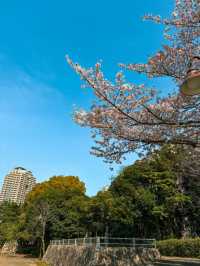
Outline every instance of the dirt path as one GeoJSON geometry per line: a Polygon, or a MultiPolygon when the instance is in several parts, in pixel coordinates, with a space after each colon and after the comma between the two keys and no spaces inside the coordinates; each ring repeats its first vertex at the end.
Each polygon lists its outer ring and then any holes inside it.
{"type": "Polygon", "coordinates": [[[19,257],[6,257],[0,256],[0,266],[36,266],[36,264],[34,262],[37,260],[27,258],[19,257]]]}

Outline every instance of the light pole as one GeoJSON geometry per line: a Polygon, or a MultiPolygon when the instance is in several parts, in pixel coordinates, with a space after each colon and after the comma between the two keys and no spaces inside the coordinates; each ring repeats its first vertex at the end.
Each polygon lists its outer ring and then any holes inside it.
{"type": "Polygon", "coordinates": [[[191,66],[187,74],[187,76],[186,78],[180,87],[180,89],[181,93],[187,96],[189,96],[200,95],[200,57],[198,56],[194,56],[192,60],[191,66]]]}

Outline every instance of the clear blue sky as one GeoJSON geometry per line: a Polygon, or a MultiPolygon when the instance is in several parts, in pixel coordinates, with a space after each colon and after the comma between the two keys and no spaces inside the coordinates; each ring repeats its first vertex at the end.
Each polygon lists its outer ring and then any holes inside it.
{"type": "MultiPolygon", "coordinates": [[[[147,13],[160,14],[166,17],[173,8],[174,0],[127,0],[123,1],[109,0],[96,1],[92,0],[76,1],[56,0],[8,0],[1,1],[0,8],[0,121],[1,125],[0,136],[0,184],[2,183],[4,175],[16,166],[22,166],[32,171],[38,181],[42,181],[53,175],[65,174],[78,175],[86,184],[88,194],[93,195],[104,186],[109,183],[109,179],[113,174],[102,160],[94,157],[88,153],[92,144],[89,131],[74,124],[71,116],[74,105],[87,108],[90,104],[92,96],[81,89],[79,77],[70,69],[65,60],[65,55],[69,54],[75,60],[86,66],[94,65],[98,59],[103,59],[104,69],[108,77],[113,77],[116,70],[118,62],[143,62],[161,46],[162,40],[162,27],[148,22],[143,22],[141,16],[147,13]]],[[[125,164],[135,161],[135,155],[131,155],[125,164]]],[[[153,81],[162,88],[164,88],[164,82],[153,81]]],[[[142,79],[135,76],[137,83],[142,79]]],[[[115,174],[119,168],[115,168],[115,174]]]]}

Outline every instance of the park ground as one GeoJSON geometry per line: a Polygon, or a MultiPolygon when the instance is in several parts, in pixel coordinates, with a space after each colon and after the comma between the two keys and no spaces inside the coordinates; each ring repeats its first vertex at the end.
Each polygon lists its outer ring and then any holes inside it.
{"type": "Polygon", "coordinates": [[[21,256],[13,257],[8,257],[0,256],[0,266],[36,266],[36,259],[20,257],[21,256]]]}
{"type": "MultiPolygon", "coordinates": [[[[186,258],[168,257],[162,257],[161,261],[154,264],[157,266],[161,266],[159,265],[166,266],[176,266],[174,265],[183,266],[200,266],[200,260],[196,259],[186,258]]],[[[8,257],[0,256],[0,266],[37,266],[37,259],[22,257],[23,256],[8,257]]]]}

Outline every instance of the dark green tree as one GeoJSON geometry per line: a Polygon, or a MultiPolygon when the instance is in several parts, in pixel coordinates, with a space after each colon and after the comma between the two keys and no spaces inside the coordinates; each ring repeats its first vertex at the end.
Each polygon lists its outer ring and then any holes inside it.
{"type": "MultiPolygon", "coordinates": [[[[134,225],[134,234],[143,237],[150,237],[163,238],[171,235],[179,237],[184,236],[185,232],[184,223],[184,218],[187,217],[186,213],[191,205],[191,198],[189,193],[185,193],[185,190],[181,189],[185,184],[180,184],[180,170],[178,167],[182,161],[183,154],[183,150],[175,150],[174,146],[163,146],[163,148],[150,154],[143,159],[136,162],[132,165],[125,168],[116,178],[112,183],[110,189],[116,197],[125,197],[128,201],[127,205],[131,206],[135,218],[134,225]]],[[[187,167],[185,163],[183,167],[187,167]]]]}
{"type": "Polygon", "coordinates": [[[20,222],[20,217],[21,207],[17,205],[14,203],[9,202],[5,202],[0,205],[0,242],[3,243],[6,241],[15,240],[18,238],[18,233],[20,222]]]}

